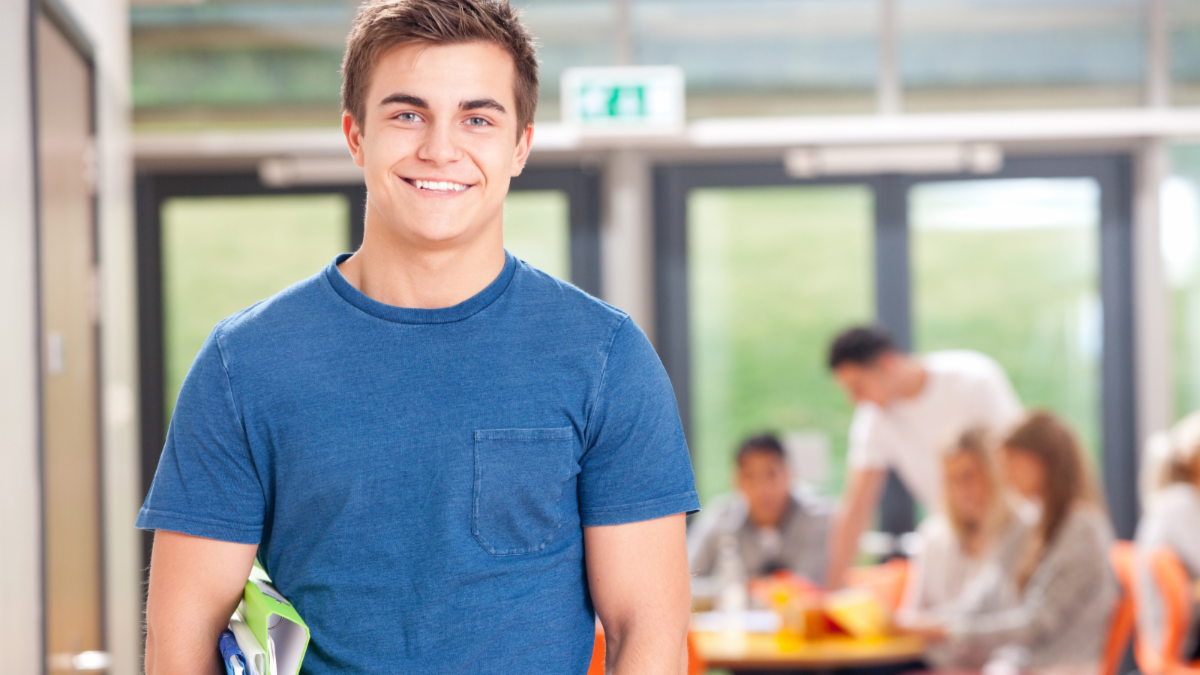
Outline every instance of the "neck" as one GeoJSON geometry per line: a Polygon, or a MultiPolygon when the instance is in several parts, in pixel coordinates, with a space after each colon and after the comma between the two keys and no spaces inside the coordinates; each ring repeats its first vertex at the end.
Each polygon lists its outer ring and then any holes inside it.
{"type": "Polygon", "coordinates": [[[502,272],[505,262],[501,224],[487,227],[482,233],[464,241],[438,242],[412,242],[395,235],[372,210],[368,209],[363,245],[353,256],[339,265],[339,270],[350,284],[373,300],[393,306],[418,309],[436,309],[449,307],[462,303],[486,288],[502,272]]]}
{"type": "Polygon", "coordinates": [[[905,356],[902,366],[896,394],[896,399],[910,399],[919,395],[924,389],[928,379],[928,372],[919,360],[910,356],[905,356]]]}
{"type": "Polygon", "coordinates": [[[996,528],[992,518],[983,517],[975,519],[965,523],[962,545],[965,552],[972,556],[976,556],[987,550],[996,532],[996,528]]]}

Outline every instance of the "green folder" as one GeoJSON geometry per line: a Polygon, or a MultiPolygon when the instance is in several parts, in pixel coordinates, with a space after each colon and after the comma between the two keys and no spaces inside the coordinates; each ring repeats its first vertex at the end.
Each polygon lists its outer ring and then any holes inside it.
{"type": "Polygon", "coordinates": [[[309,629],[295,609],[271,584],[269,577],[256,561],[245,587],[243,600],[239,608],[239,613],[264,651],[271,656],[271,667],[266,675],[298,675],[310,637],[309,629]]]}

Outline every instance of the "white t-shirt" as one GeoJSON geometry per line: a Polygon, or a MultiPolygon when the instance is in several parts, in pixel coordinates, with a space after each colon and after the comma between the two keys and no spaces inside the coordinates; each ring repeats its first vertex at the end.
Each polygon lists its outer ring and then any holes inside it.
{"type": "Polygon", "coordinates": [[[914,498],[930,511],[941,511],[941,452],[966,431],[982,427],[997,435],[1005,434],[1022,416],[1022,407],[1009,380],[999,364],[989,357],[973,351],[945,351],[931,353],[920,358],[928,374],[924,387],[915,397],[898,401],[884,408],[868,403],[858,404],[851,424],[848,461],[851,469],[894,468],[914,498]]]}

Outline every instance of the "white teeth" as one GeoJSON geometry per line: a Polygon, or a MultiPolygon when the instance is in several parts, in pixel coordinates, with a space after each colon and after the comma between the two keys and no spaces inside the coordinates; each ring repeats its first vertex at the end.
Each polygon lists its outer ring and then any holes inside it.
{"type": "Polygon", "coordinates": [[[420,189],[439,191],[449,191],[458,192],[467,189],[467,185],[446,181],[435,181],[413,180],[413,184],[420,189]]]}

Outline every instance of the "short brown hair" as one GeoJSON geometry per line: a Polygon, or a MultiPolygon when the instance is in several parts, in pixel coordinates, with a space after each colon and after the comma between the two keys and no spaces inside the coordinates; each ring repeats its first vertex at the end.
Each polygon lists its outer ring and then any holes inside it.
{"type": "Polygon", "coordinates": [[[530,32],[520,21],[520,14],[505,0],[367,0],[360,7],[348,37],[342,68],[342,106],[360,125],[364,124],[367,92],[376,62],[389,49],[408,42],[420,42],[436,45],[449,45],[476,42],[493,43],[505,50],[512,58],[515,66],[515,93],[518,137],[534,119],[539,91],[535,43],[530,32]]]}

